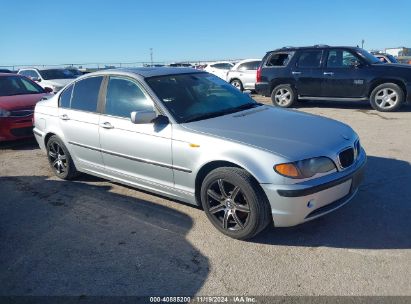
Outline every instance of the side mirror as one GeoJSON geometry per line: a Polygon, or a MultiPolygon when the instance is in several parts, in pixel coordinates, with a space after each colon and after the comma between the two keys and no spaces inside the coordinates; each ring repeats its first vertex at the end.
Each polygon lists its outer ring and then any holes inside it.
{"type": "Polygon", "coordinates": [[[37,82],[41,82],[41,79],[38,77],[31,77],[31,80],[37,82]]]}
{"type": "Polygon", "coordinates": [[[44,90],[46,93],[52,93],[53,91],[53,89],[49,87],[45,87],[44,90]]]}
{"type": "Polygon", "coordinates": [[[135,124],[144,124],[151,123],[157,116],[156,112],[153,110],[146,110],[142,111],[135,111],[131,112],[131,122],[135,124]]]}

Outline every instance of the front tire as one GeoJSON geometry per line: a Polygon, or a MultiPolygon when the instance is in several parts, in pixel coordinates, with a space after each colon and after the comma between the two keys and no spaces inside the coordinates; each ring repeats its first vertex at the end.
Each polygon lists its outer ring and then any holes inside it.
{"type": "Polygon", "coordinates": [[[294,89],[288,84],[283,84],[275,87],[272,92],[271,97],[272,102],[274,106],[285,108],[288,108],[292,106],[295,102],[297,98],[294,89]]]}
{"type": "Polygon", "coordinates": [[[76,177],[80,173],[76,169],[70,154],[62,141],[55,135],[52,135],[48,141],[46,146],[47,150],[47,155],[50,166],[56,176],[62,179],[70,180],[76,177]]]}
{"type": "Polygon", "coordinates": [[[261,231],[272,221],[269,202],[260,186],[248,172],[240,168],[222,167],[211,171],[205,178],[202,184],[201,191],[201,200],[203,208],[208,218],[211,222],[219,231],[228,236],[237,239],[243,240],[251,238],[261,231]]]}
{"type": "Polygon", "coordinates": [[[404,93],[402,89],[396,84],[392,83],[385,83],[376,87],[372,92],[370,96],[370,103],[373,109],[383,112],[390,112],[398,110],[401,106],[403,102],[404,98],[404,93]]]}

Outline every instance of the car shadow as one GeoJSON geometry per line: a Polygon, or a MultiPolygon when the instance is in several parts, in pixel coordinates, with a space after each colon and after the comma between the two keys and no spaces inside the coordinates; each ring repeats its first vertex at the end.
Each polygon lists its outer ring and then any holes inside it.
{"type": "Polygon", "coordinates": [[[407,162],[399,160],[373,156],[369,155],[364,180],[357,195],[352,201],[338,210],[312,221],[291,228],[269,228],[252,240],[252,242],[275,245],[314,247],[322,246],[340,248],[367,249],[411,249],[411,165],[407,162]]]}
{"type": "Polygon", "coordinates": [[[202,286],[209,273],[209,263],[207,258],[187,241],[186,236],[193,225],[192,219],[185,214],[147,200],[138,199],[117,193],[109,186],[90,184],[83,182],[66,182],[50,179],[46,176],[2,176],[0,180],[0,190],[2,194],[0,208],[0,241],[2,245],[0,252],[0,294],[4,296],[11,295],[73,295],[77,296],[106,295],[137,295],[142,296],[165,295],[169,296],[194,295],[202,286]]]}
{"type": "Polygon", "coordinates": [[[39,147],[37,142],[34,137],[30,138],[12,141],[8,141],[0,142],[0,151],[3,150],[9,149],[14,150],[31,150],[38,149],[39,147]]]}

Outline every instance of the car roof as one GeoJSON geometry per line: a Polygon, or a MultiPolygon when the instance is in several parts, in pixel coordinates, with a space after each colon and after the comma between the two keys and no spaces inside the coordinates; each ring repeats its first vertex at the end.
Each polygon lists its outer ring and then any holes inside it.
{"type": "Polygon", "coordinates": [[[234,65],[233,64],[233,63],[229,61],[213,61],[215,62],[210,62],[206,63],[209,65],[214,64],[220,64],[224,63],[225,64],[226,63],[234,65]]]}
{"type": "Polygon", "coordinates": [[[0,77],[5,76],[16,76],[21,77],[23,76],[13,73],[6,73],[0,72],[0,77]]]}
{"type": "Polygon", "coordinates": [[[47,67],[41,68],[28,67],[26,68],[19,69],[19,71],[30,70],[35,70],[39,71],[48,70],[61,70],[70,69],[68,68],[57,68],[59,67],[45,68],[47,67]]]}
{"type": "Polygon", "coordinates": [[[260,61],[263,59],[245,59],[243,60],[242,60],[238,62],[237,63],[237,64],[249,62],[256,61],[260,61]]]}
{"type": "Polygon", "coordinates": [[[96,75],[119,74],[133,74],[138,75],[144,78],[154,77],[159,76],[174,75],[178,74],[199,73],[205,73],[205,72],[197,70],[193,68],[177,67],[143,67],[139,68],[129,68],[109,69],[88,74],[86,75],[96,75]]]}
{"type": "Polygon", "coordinates": [[[354,49],[358,49],[358,47],[352,46],[332,46],[320,44],[319,45],[307,46],[298,47],[288,46],[272,50],[273,51],[268,51],[267,53],[282,51],[294,51],[299,50],[318,49],[324,49],[335,48],[354,49]]]}

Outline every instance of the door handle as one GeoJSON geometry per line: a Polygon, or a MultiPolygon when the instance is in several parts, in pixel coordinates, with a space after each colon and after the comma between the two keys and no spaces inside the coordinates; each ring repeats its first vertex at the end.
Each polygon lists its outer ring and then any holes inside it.
{"type": "Polygon", "coordinates": [[[115,127],[109,122],[105,122],[103,123],[102,123],[99,125],[103,128],[108,129],[112,129],[115,127]]]}
{"type": "Polygon", "coordinates": [[[332,72],[324,72],[323,75],[333,76],[335,74],[332,72]]]}
{"type": "Polygon", "coordinates": [[[291,73],[294,75],[298,75],[302,74],[302,72],[294,71],[291,73]]]}
{"type": "Polygon", "coordinates": [[[62,114],[61,116],[60,114],[60,119],[63,120],[70,120],[70,119],[67,114],[62,114]]]}

